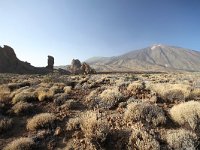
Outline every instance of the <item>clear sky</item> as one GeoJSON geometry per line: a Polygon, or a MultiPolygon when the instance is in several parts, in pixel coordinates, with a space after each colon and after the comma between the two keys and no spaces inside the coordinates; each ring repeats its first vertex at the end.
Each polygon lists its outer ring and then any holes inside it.
{"type": "Polygon", "coordinates": [[[188,48],[196,50],[200,50],[200,0],[0,0],[0,45],[8,45],[14,48],[19,60],[27,61],[36,66],[45,66],[47,63],[47,55],[52,55],[55,59],[55,65],[65,65],[70,63],[73,58],[78,58],[82,61],[94,56],[115,56],[133,50],[146,47],[155,43],[160,43],[188,48]]]}

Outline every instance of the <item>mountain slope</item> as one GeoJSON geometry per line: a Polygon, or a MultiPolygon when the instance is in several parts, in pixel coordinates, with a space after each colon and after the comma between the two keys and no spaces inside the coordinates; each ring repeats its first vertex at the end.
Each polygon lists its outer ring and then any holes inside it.
{"type": "Polygon", "coordinates": [[[88,63],[94,68],[98,71],[162,71],[175,70],[196,71],[200,71],[200,52],[192,50],[182,48],[178,47],[162,45],[153,45],[153,46],[138,50],[132,51],[123,55],[115,57],[108,57],[104,58],[92,59],[92,62],[90,59],[86,61],[88,63]]]}

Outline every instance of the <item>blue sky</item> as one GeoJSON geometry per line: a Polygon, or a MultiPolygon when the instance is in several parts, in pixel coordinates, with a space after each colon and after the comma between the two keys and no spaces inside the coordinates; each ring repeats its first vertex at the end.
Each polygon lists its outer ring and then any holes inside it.
{"type": "Polygon", "coordinates": [[[22,61],[27,61],[36,66],[45,66],[47,63],[47,55],[53,55],[55,59],[55,65],[65,65],[70,63],[73,58],[78,58],[82,61],[93,56],[115,56],[133,50],[146,47],[155,43],[160,43],[188,48],[196,50],[200,50],[200,0],[0,0],[0,45],[9,45],[14,48],[17,55],[22,61]]]}

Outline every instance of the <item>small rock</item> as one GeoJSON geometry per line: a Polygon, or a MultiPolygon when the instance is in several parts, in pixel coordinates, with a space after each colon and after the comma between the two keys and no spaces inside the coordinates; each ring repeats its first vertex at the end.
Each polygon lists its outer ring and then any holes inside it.
{"type": "Polygon", "coordinates": [[[59,135],[63,132],[62,131],[61,127],[57,127],[55,131],[54,135],[58,136],[59,135]]]}

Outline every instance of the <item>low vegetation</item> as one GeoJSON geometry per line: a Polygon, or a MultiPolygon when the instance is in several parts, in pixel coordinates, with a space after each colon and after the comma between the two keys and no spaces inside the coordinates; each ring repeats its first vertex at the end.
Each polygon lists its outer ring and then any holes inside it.
{"type": "Polygon", "coordinates": [[[172,119],[173,120],[180,125],[188,125],[194,130],[198,128],[199,130],[199,124],[200,126],[199,122],[200,116],[200,102],[194,101],[189,101],[187,102],[181,103],[177,105],[174,105],[170,110],[170,115],[172,119]]]}
{"type": "Polygon", "coordinates": [[[152,125],[157,126],[163,124],[166,122],[166,118],[164,113],[161,107],[160,109],[158,106],[143,102],[138,102],[140,103],[134,102],[128,105],[126,110],[124,114],[124,118],[126,122],[131,121],[137,122],[135,121],[140,121],[144,123],[154,124],[152,125]]]}
{"type": "Polygon", "coordinates": [[[27,125],[27,129],[32,131],[35,130],[43,128],[51,128],[56,119],[55,115],[50,113],[43,113],[39,114],[28,120],[27,125]]]}
{"type": "Polygon", "coordinates": [[[13,123],[12,119],[5,117],[1,115],[0,116],[0,133],[6,132],[6,131],[12,127],[13,123]]]}
{"type": "Polygon", "coordinates": [[[4,148],[3,150],[33,150],[35,145],[34,140],[32,138],[28,138],[22,137],[20,138],[15,140],[10,143],[5,147],[4,148]]]}
{"type": "Polygon", "coordinates": [[[197,139],[198,141],[198,138],[196,134],[184,129],[180,129],[176,130],[172,130],[168,131],[166,137],[168,145],[169,143],[170,148],[174,149],[185,150],[185,149],[196,150],[196,148],[198,144],[197,139]]]}
{"type": "Polygon", "coordinates": [[[175,149],[173,150],[199,149],[200,128],[200,73],[160,73],[138,74],[129,73],[82,75],[61,75],[57,73],[53,73],[48,75],[26,75],[0,74],[5,81],[0,82],[0,149],[10,150],[33,149],[88,149],[95,150],[100,149],[105,150],[109,149],[126,150],[135,149],[140,150],[175,149]]]}

